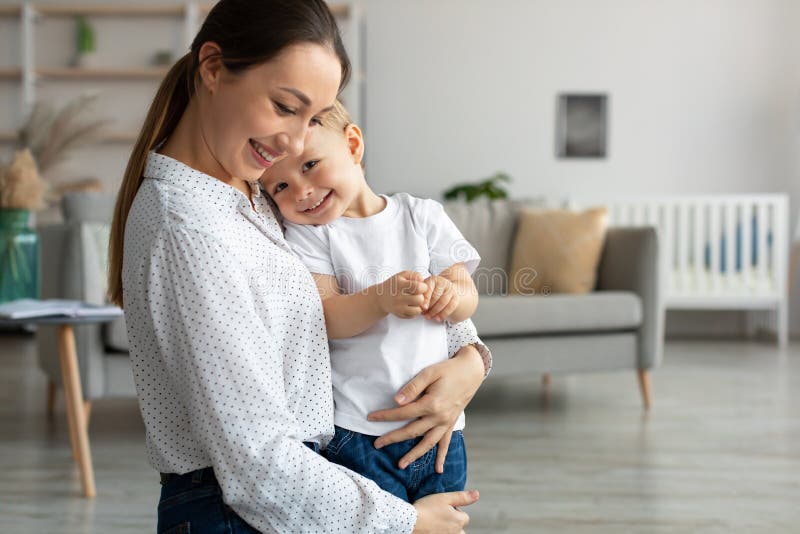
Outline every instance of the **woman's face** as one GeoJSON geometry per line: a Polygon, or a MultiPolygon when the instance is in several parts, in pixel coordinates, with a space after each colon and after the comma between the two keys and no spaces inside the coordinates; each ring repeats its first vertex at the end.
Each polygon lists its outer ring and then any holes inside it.
{"type": "MultiPolygon", "coordinates": [[[[200,66],[201,77],[205,90],[201,89],[200,112],[202,133],[211,155],[231,177],[254,181],[281,158],[302,153],[308,128],[316,128],[322,115],[331,107],[338,93],[341,76],[341,64],[332,49],[316,44],[305,43],[289,46],[270,61],[250,68],[239,74],[234,74],[224,68],[218,59],[208,60],[200,66]]],[[[200,59],[219,50],[214,43],[206,43],[201,50],[200,59]]]]}
{"type": "Polygon", "coordinates": [[[348,214],[348,210],[366,185],[360,162],[363,154],[363,139],[359,128],[351,124],[342,132],[326,127],[317,128],[310,134],[302,154],[284,159],[264,173],[261,182],[268,194],[272,197],[285,219],[296,224],[322,225],[348,214]]]}

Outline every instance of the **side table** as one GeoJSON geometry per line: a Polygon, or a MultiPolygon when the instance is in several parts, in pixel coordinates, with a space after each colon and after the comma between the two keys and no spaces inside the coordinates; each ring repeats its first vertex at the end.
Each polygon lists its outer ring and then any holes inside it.
{"type": "Polygon", "coordinates": [[[96,496],[95,480],[88,436],[87,419],[83,404],[83,397],[73,327],[77,325],[103,323],[113,321],[117,316],[82,316],[78,317],[54,316],[19,319],[0,319],[0,326],[39,325],[57,326],[58,335],[58,345],[60,365],[65,396],[66,408],[72,453],[78,464],[84,498],[92,498],[96,496]]]}

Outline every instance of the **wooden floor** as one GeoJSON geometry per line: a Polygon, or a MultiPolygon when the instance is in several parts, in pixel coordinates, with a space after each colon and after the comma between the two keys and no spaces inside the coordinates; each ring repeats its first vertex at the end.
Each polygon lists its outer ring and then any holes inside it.
{"type": "MultiPolygon", "coordinates": [[[[768,344],[694,341],[668,343],[664,365],[653,374],[654,407],[650,415],[642,414],[634,372],[607,373],[553,378],[548,396],[543,393],[539,377],[488,381],[469,409],[466,433],[470,464],[469,486],[482,490],[481,502],[468,509],[472,517],[469,533],[519,532],[772,533],[800,531],[800,344],[782,352],[768,344]]],[[[45,416],[46,382],[37,367],[30,337],[0,335],[0,533],[154,533],[155,511],[159,487],[156,473],[145,463],[143,431],[135,399],[97,401],[94,405],[90,431],[99,497],[92,502],[78,497],[80,486],[77,470],[72,463],[62,398],[53,421],[45,416]]]]}

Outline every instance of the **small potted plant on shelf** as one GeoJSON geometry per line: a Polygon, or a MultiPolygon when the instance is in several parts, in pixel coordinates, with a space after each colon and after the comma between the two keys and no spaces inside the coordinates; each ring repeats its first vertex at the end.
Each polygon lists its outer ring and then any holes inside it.
{"type": "Polygon", "coordinates": [[[74,66],[80,68],[91,68],[96,66],[96,62],[95,33],[93,28],[85,17],[81,16],[76,18],[76,53],[74,66]]]}

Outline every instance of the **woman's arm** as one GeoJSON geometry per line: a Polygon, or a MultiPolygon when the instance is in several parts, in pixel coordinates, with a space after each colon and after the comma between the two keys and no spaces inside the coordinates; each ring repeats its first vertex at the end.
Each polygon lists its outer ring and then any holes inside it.
{"type": "Polygon", "coordinates": [[[322,274],[313,274],[319,292],[322,300],[328,337],[332,339],[349,338],[360,334],[391,313],[402,318],[410,318],[421,314],[424,295],[427,288],[420,274],[412,271],[404,271],[393,276],[381,283],[369,287],[363,291],[345,295],[341,294],[335,276],[322,274]]]}
{"type": "Polygon", "coordinates": [[[389,444],[424,435],[419,444],[402,458],[399,464],[402,468],[420,457],[438,443],[437,471],[441,473],[452,428],[461,413],[472,398],[491,369],[492,361],[491,353],[480,340],[471,321],[467,320],[456,325],[448,325],[448,343],[451,352],[456,351],[454,356],[446,361],[430,366],[422,371],[400,390],[394,399],[400,407],[370,413],[369,419],[375,421],[398,421],[414,419],[403,427],[380,437],[374,444],[379,448],[389,444]]]}

